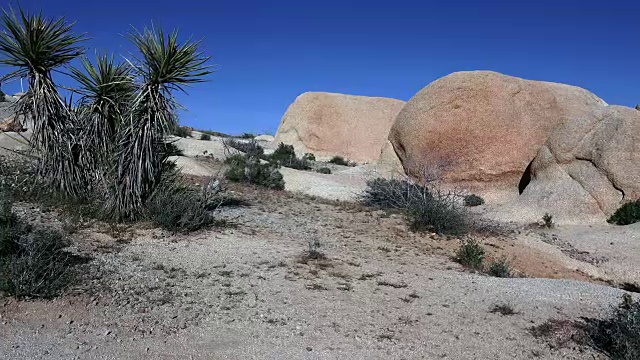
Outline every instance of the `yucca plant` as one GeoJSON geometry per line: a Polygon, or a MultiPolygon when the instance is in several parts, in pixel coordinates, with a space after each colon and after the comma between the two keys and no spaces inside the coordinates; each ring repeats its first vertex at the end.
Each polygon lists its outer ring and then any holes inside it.
{"type": "Polygon", "coordinates": [[[127,63],[115,64],[113,56],[101,55],[96,58],[96,65],[92,64],[88,58],[83,58],[81,62],[82,68],[70,68],[70,75],[79,85],[75,91],[81,95],[77,108],[77,115],[82,125],[82,138],[87,156],[88,161],[87,168],[93,171],[102,172],[108,163],[118,128],[123,119],[127,114],[135,91],[131,68],[127,63]]]}
{"type": "Polygon", "coordinates": [[[76,128],[74,122],[75,115],[61,97],[52,78],[52,72],[82,54],[84,50],[78,43],[85,40],[85,36],[72,34],[72,24],[68,24],[64,18],[53,20],[43,17],[41,13],[34,15],[27,13],[20,8],[17,15],[12,8],[10,12],[3,10],[0,20],[3,30],[0,34],[0,64],[18,68],[0,79],[2,81],[27,77],[29,88],[27,92],[18,102],[15,115],[24,115],[26,119],[33,121],[33,134],[30,141],[31,147],[39,158],[38,167],[38,174],[52,185],[53,189],[69,194],[76,194],[82,188],[83,176],[80,170],[79,161],[82,151],[81,146],[75,138],[76,128]]]}
{"type": "Polygon", "coordinates": [[[198,51],[199,41],[188,40],[183,43],[179,43],[177,30],[167,35],[159,28],[152,27],[130,33],[129,38],[139,51],[140,55],[130,61],[134,74],[140,83],[131,105],[131,110],[121,126],[116,137],[114,179],[107,205],[112,214],[119,219],[134,219],[142,213],[142,207],[159,181],[166,158],[159,151],[176,122],[175,113],[179,106],[173,95],[174,91],[185,91],[186,86],[204,81],[204,77],[214,71],[206,63],[210,59],[198,51]]]}

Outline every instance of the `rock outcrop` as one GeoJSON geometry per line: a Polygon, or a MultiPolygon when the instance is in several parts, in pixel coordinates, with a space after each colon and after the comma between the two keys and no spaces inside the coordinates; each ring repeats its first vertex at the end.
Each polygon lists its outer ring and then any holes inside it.
{"type": "Polygon", "coordinates": [[[547,212],[562,221],[581,222],[591,219],[603,221],[625,202],[640,199],[640,112],[631,108],[619,106],[609,106],[595,111],[587,116],[577,117],[564,123],[552,133],[540,150],[523,177],[521,185],[522,195],[518,198],[516,207],[532,213],[538,217],[547,212]]]}
{"type": "Polygon", "coordinates": [[[435,167],[445,168],[443,181],[450,183],[473,183],[490,188],[500,183],[515,191],[520,177],[553,130],[568,119],[585,118],[596,108],[606,106],[605,102],[587,90],[563,84],[525,80],[488,71],[456,72],[437,80],[421,90],[403,108],[390,131],[389,138],[408,175],[419,177],[426,171],[435,167]]]}
{"type": "Polygon", "coordinates": [[[27,130],[28,129],[25,129],[20,121],[18,121],[16,117],[12,116],[12,117],[7,118],[0,122],[0,132],[23,132],[27,130]]]}
{"type": "Polygon", "coordinates": [[[361,162],[372,162],[378,159],[381,150],[386,142],[389,131],[397,115],[404,105],[404,101],[389,98],[369,97],[317,92],[309,92],[301,95],[290,105],[283,117],[275,138],[276,143],[282,142],[294,146],[297,154],[314,153],[318,159],[327,158],[338,155],[352,161],[361,162]]]}

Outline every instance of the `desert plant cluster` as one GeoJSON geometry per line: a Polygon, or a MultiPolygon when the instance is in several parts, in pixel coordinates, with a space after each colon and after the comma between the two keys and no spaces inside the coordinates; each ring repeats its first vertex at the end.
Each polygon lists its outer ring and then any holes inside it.
{"type": "Polygon", "coordinates": [[[14,69],[3,77],[2,81],[24,78],[28,81],[28,91],[17,101],[14,114],[32,120],[33,134],[28,141],[29,151],[25,156],[33,161],[36,181],[44,184],[48,192],[80,202],[101,200],[102,213],[117,221],[128,221],[142,219],[150,210],[146,208],[152,198],[154,205],[160,196],[178,197],[183,190],[180,179],[168,158],[178,152],[173,145],[167,143],[167,137],[173,133],[189,137],[190,130],[178,125],[176,112],[179,107],[174,97],[175,92],[184,91],[186,86],[201,82],[213,71],[208,62],[209,58],[198,51],[199,42],[190,40],[179,42],[177,30],[166,34],[161,28],[152,27],[131,31],[126,37],[138,50],[125,61],[117,62],[111,54],[100,54],[93,61],[84,55],[86,48],[82,45],[89,39],[84,35],[75,34],[72,26],[64,18],[50,19],[40,14],[31,14],[21,10],[3,11],[1,21],[4,30],[0,35],[0,63],[14,69]],[[75,102],[62,96],[52,74],[64,69],[78,85],[72,92],[76,94],[75,102]],[[72,67],[69,62],[80,58],[80,67],[72,67]]]}
{"type": "Polygon", "coordinates": [[[462,235],[469,231],[470,224],[467,214],[459,205],[460,195],[454,192],[440,190],[435,186],[430,186],[405,179],[390,179],[378,178],[367,182],[367,187],[361,197],[364,204],[382,209],[401,212],[406,216],[410,224],[411,229],[415,231],[431,231],[439,234],[462,235]]]}

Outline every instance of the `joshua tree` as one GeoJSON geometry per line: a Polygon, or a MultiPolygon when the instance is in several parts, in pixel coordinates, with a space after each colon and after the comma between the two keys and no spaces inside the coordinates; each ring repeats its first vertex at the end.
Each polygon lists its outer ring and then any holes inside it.
{"type": "Polygon", "coordinates": [[[0,81],[22,78],[27,78],[29,87],[27,93],[18,102],[15,115],[23,115],[33,122],[33,134],[30,141],[31,147],[39,158],[38,167],[39,175],[56,189],[69,194],[79,193],[83,181],[79,163],[81,146],[75,137],[74,115],[60,95],[52,78],[52,71],[67,64],[75,58],[83,54],[84,50],[78,43],[87,39],[82,35],[73,35],[71,31],[73,24],[67,24],[64,18],[53,20],[44,18],[41,13],[34,15],[25,13],[21,8],[17,14],[12,10],[8,12],[3,10],[0,22],[4,29],[0,34],[0,64],[18,68],[4,76],[0,81]]]}
{"type": "Polygon", "coordinates": [[[159,28],[145,28],[142,32],[134,31],[128,37],[138,49],[141,54],[130,61],[134,75],[139,83],[136,93],[131,103],[129,112],[124,119],[116,136],[112,187],[109,192],[108,208],[115,217],[121,219],[133,219],[139,214],[142,207],[160,181],[166,159],[159,150],[176,122],[175,112],[178,106],[173,96],[173,91],[184,91],[186,86],[204,81],[204,77],[214,71],[205,63],[210,59],[197,50],[200,41],[188,40],[181,45],[178,41],[178,33],[175,31],[167,35],[159,28]]]}

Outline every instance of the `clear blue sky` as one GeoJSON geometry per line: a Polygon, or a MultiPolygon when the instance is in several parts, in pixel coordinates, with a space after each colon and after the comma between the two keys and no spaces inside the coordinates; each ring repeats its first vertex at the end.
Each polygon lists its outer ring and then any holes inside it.
{"type": "MultiPolygon", "coordinates": [[[[205,38],[202,48],[218,66],[218,72],[210,76],[210,82],[198,85],[179,100],[190,110],[180,116],[183,124],[233,133],[275,131],[286,108],[300,94],[307,91],[323,91],[396,98],[405,100],[432,81],[451,72],[463,70],[492,70],[519,77],[567,83],[591,90],[609,103],[633,106],[640,101],[640,1],[567,1],[563,0],[511,1],[369,1],[329,0],[320,1],[201,1],[157,0],[153,1],[21,0],[21,6],[30,10],[42,9],[48,16],[64,16],[77,22],[75,29],[91,36],[89,53],[104,51],[126,54],[131,48],[120,35],[132,26],[141,27],[153,21],[166,29],[180,27],[182,34],[205,38]]],[[[10,91],[18,90],[13,83],[5,88],[10,91]]]]}

